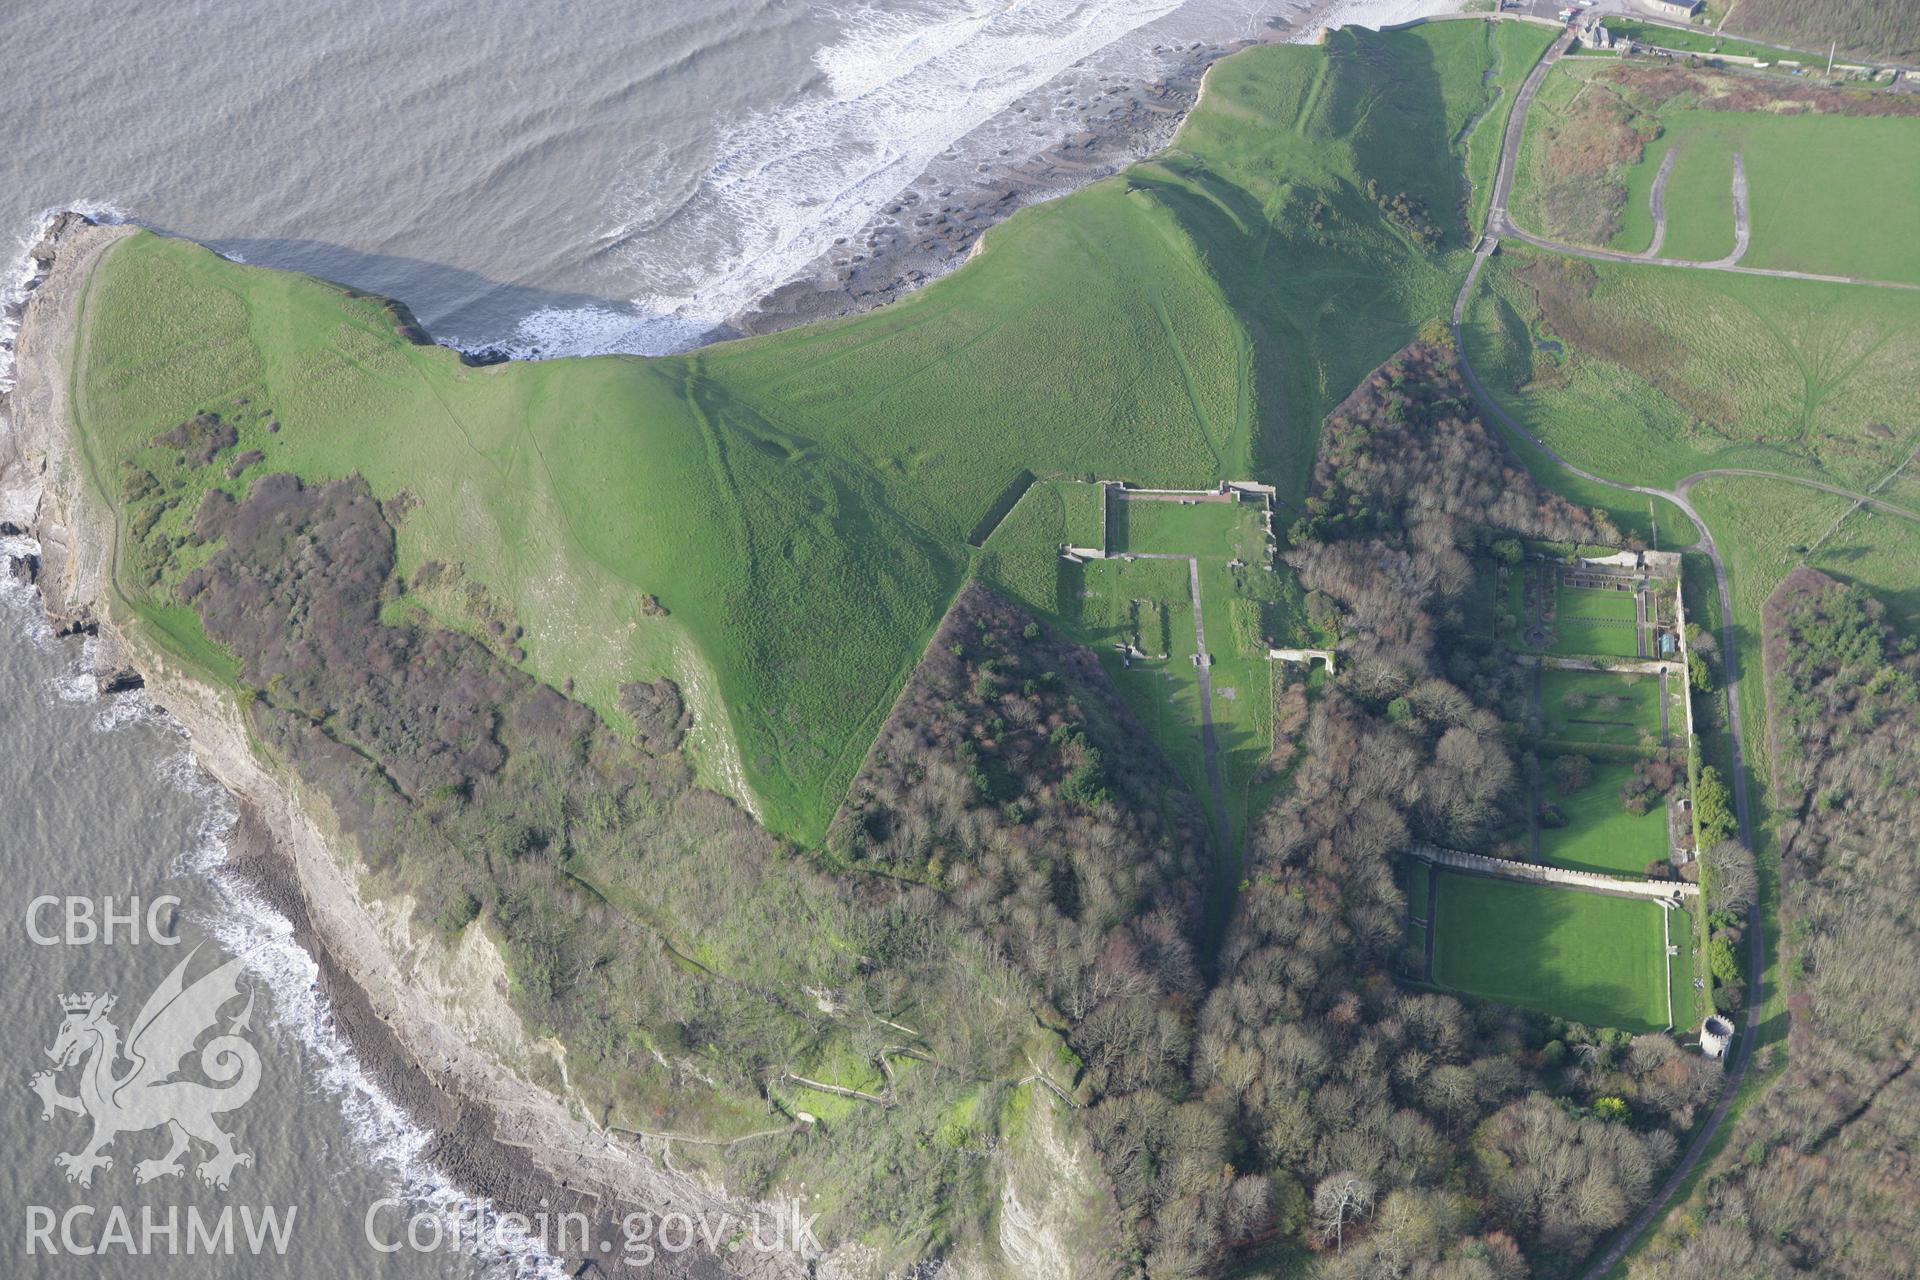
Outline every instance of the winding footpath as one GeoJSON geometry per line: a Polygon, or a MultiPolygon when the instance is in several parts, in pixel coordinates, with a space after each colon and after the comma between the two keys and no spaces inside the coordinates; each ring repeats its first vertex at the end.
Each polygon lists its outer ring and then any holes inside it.
{"type": "Polygon", "coordinates": [[[1751,241],[1749,186],[1742,155],[1734,155],[1732,189],[1736,243],[1728,256],[1708,261],[1657,256],[1665,235],[1665,180],[1675,153],[1670,150],[1655,181],[1651,199],[1655,222],[1654,239],[1647,251],[1632,253],[1567,244],[1528,232],[1513,222],[1508,205],[1528,111],[1546,74],[1566,51],[1576,35],[1570,27],[1551,44],[1518,92],[1499,159],[1484,238],[1509,237],[1551,252],[1596,261],[1715,271],[1805,281],[1846,284],[1920,292],[1920,284],[1840,275],[1738,265],[1751,241]]]}
{"type": "MultiPolygon", "coordinates": [[[[1451,329],[1463,378],[1488,415],[1509,433],[1526,440],[1567,472],[1606,487],[1667,499],[1687,517],[1699,534],[1697,549],[1707,556],[1713,568],[1719,600],[1731,751],[1731,783],[1740,836],[1751,848],[1752,832],[1739,693],[1741,670],[1735,639],[1731,594],[1726,566],[1707,524],[1689,500],[1687,491],[1699,480],[1717,473],[1703,472],[1687,477],[1674,491],[1622,482],[1575,467],[1514,420],[1489,394],[1468,361],[1462,330],[1464,312],[1480,273],[1504,232],[1553,251],[1667,265],[1671,260],[1576,250],[1527,236],[1514,230],[1507,209],[1528,110],[1547,73],[1575,36],[1571,28],[1556,39],[1530,73],[1516,97],[1500,153],[1486,226],[1472,265],[1454,302],[1451,329]]],[[[1764,937],[1758,905],[1748,912],[1749,969],[1752,979],[1742,1035],[1737,1038],[1720,1097],[1652,1198],[1616,1235],[1615,1239],[1582,1273],[1583,1280],[1600,1280],[1659,1220],[1681,1187],[1699,1164],[1724,1123],[1749,1067],[1758,1011],[1764,1007],[1764,937]]],[[[1713,270],[1756,270],[1714,265],[1713,270]]],[[[1745,250],[1742,236],[1735,253],[1745,250]]],[[[1713,264],[1681,263],[1699,268],[1713,264]]]]}

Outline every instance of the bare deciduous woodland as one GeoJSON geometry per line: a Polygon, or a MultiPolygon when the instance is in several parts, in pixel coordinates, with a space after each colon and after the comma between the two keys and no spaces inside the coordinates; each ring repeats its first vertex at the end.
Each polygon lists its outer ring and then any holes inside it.
{"type": "Polygon", "coordinates": [[[1920,844],[1920,662],[1912,640],[1894,635],[1870,594],[1803,568],[1784,581],[1766,606],[1765,629],[1778,760],[1774,784],[1781,813],[1782,921],[1791,994],[1786,1070],[1741,1117],[1721,1162],[1633,1268],[1634,1280],[1676,1280],[1743,1275],[1887,1278],[1913,1275],[1920,1266],[1920,1222],[1913,1201],[1920,1146],[1920,1081],[1911,1070],[1920,1023],[1912,979],[1920,969],[1920,867],[1914,855],[1920,844]]]}

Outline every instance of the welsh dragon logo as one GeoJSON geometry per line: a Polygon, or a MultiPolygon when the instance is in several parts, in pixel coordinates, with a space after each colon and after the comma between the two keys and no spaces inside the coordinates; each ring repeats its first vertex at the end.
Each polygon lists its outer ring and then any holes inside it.
{"type": "Polygon", "coordinates": [[[196,1167],[197,1176],[208,1185],[225,1190],[237,1166],[252,1166],[253,1156],[235,1149],[233,1138],[214,1123],[213,1116],[236,1110],[252,1098],[262,1073],[258,1052],[242,1035],[252,1017],[253,993],[249,989],[246,1006],[198,1050],[199,1071],[216,1085],[175,1077],[205,1032],[214,1029],[221,1009],[237,997],[241,961],[231,960],[187,985],[185,975],[192,952],[166,976],[135,1016],[123,1047],[120,1030],[108,1017],[115,1004],[114,995],[87,993],[63,996],[64,1021],[48,1054],[57,1068],[35,1074],[30,1085],[43,1102],[45,1121],[61,1110],[90,1118],[94,1126],[90,1140],[79,1151],[55,1156],[69,1181],[90,1186],[95,1170],[113,1168],[113,1158],[105,1153],[119,1134],[166,1127],[172,1144],[163,1156],[135,1163],[137,1183],[183,1174],[182,1158],[196,1139],[214,1152],[196,1167]],[[58,1074],[79,1065],[78,1094],[60,1093],[58,1074]]]}

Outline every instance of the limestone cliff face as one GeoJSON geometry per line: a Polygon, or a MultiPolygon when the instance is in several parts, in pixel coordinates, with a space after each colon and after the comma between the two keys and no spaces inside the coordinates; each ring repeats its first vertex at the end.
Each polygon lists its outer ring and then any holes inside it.
{"type": "MultiPolygon", "coordinates": [[[[70,434],[69,375],[85,340],[79,309],[94,268],[133,228],[100,226],[69,214],[53,222],[34,256],[37,278],[19,330],[17,383],[0,404],[12,426],[0,438],[0,524],[20,573],[32,575],[56,624],[97,635],[95,651],[107,671],[136,670],[150,698],[186,729],[200,764],[232,794],[241,822],[232,842],[232,869],[287,918],[319,966],[336,1022],[382,1089],[439,1133],[427,1155],[459,1183],[512,1212],[583,1212],[603,1227],[588,1234],[619,1241],[627,1214],[691,1213],[717,1224],[779,1224],[791,1207],[755,1203],[731,1193],[716,1174],[693,1170],[713,1148],[609,1127],[573,1094],[564,1047],[530,1032],[510,999],[506,964],[482,921],[471,922],[455,939],[416,924],[409,902],[369,897],[370,876],[329,797],[262,751],[261,738],[228,691],[205,682],[148,641],[112,584],[120,532],[113,509],[93,487],[70,434]]],[[[1072,1105],[1038,1083],[1018,1085],[1009,1123],[989,1158],[994,1179],[991,1229],[924,1272],[995,1280],[1035,1277],[1104,1280],[1123,1271],[1102,1226],[1116,1211],[1072,1105]]],[[[654,1275],[726,1274],[770,1280],[807,1275],[865,1280],[898,1270],[899,1258],[828,1238],[826,1248],[659,1258],[654,1275]]]]}
{"type": "Polygon", "coordinates": [[[1010,1143],[997,1238],[1009,1276],[1059,1277],[1063,1280],[1109,1280],[1123,1273],[1122,1261],[1111,1254],[1105,1226],[1117,1211],[1099,1176],[1090,1143],[1073,1127],[1067,1105],[1046,1090],[1034,1088],[1023,1126],[1010,1143]]]}
{"type": "MultiPolygon", "coordinates": [[[[8,426],[0,439],[0,523],[37,545],[37,584],[55,625],[97,634],[96,653],[109,670],[130,664],[144,677],[148,696],[187,730],[198,762],[233,795],[240,818],[233,867],[293,923],[297,935],[319,964],[336,1019],[374,1080],[440,1135],[427,1155],[472,1192],[490,1197],[502,1210],[584,1212],[618,1242],[621,1217],[673,1210],[737,1223],[772,1222],[776,1209],[740,1200],[715,1183],[675,1171],[670,1144],[639,1144],[611,1133],[569,1108],[551,1047],[532,1041],[505,1000],[497,960],[484,936],[468,936],[456,953],[438,940],[409,935],[393,906],[363,899],[358,868],[324,801],[256,756],[234,699],[181,670],[116,612],[111,574],[117,531],[112,512],[90,488],[69,436],[68,376],[79,340],[78,308],[94,267],[132,227],[102,226],[68,213],[54,220],[33,253],[37,276],[21,317],[15,385],[0,402],[8,426]]],[[[743,1250],[731,1256],[660,1256],[659,1275],[710,1273],[716,1261],[730,1275],[768,1278],[852,1274],[831,1255],[743,1250]]],[[[611,1275],[617,1265],[578,1259],[611,1275]]]]}

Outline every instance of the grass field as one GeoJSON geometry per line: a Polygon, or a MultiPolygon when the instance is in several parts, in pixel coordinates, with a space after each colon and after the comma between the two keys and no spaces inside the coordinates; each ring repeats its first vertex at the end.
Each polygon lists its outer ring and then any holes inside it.
{"type": "Polygon", "coordinates": [[[1630,592],[1570,585],[1557,583],[1555,614],[1552,624],[1554,638],[1548,652],[1561,655],[1639,656],[1636,617],[1636,596],[1630,592]]]}
{"type": "MultiPolygon", "coordinates": [[[[1736,243],[1732,193],[1733,153],[1728,147],[1707,145],[1704,140],[1672,129],[1663,116],[1663,128],[1668,129],[1656,158],[1649,149],[1648,160],[1657,165],[1669,151],[1678,148],[1665,193],[1667,233],[1661,249],[1661,256],[1700,261],[1715,261],[1732,254],[1736,243]]],[[[1651,182],[1637,173],[1630,175],[1629,193],[1635,193],[1640,181],[1651,182]]],[[[1750,199],[1753,192],[1753,170],[1748,168],[1750,199]]],[[[1635,170],[1645,172],[1645,162],[1635,170]]]]}
{"type": "Polygon", "coordinates": [[[1498,1002],[1532,1008],[1575,1021],[1636,1032],[1666,1028],[1668,989],[1662,909],[1652,901],[1608,896],[1561,887],[1440,872],[1434,980],[1441,985],[1498,1002]]]}
{"type": "Polygon", "coordinates": [[[1719,467],[1748,467],[1820,478],[1830,483],[1863,487],[1879,480],[1920,442],[1920,419],[1910,389],[1920,377],[1920,293],[1631,265],[1591,264],[1503,246],[1483,274],[1462,326],[1468,355],[1489,391],[1517,421],[1574,464],[1607,476],[1669,487],[1694,471],[1719,467]]]}
{"type": "Polygon", "coordinates": [[[1263,559],[1265,539],[1260,507],[1250,502],[1230,502],[1134,499],[1114,501],[1109,532],[1111,554],[1202,554],[1253,561],[1263,559]]]}
{"type": "Polygon", "coordinates": [[[1846,516],[1809,557],[1814,564],[1838,578],[1869,584],[1888,610],[1889,620],[1905,635],[1920,635],[1920,524],[1870,510],[1860,510],[1846,516]]]}
{"type": "Polygon", "coordinates": [[[1920,221],[1920,117],[1861,117],[1674,109],[1661,114],[1662,137],[1628,173],[1628,206],[1645,207],[1647,189],[1667,149],[1679,149],[1667,188],[1668,233],[1662,256],[1707,260],[1729,253],[1734,245],[1731,181],[1733,153],[1742,155],[1749,183],[1751,242],[1742,265],[1920,283],[1920,238],[1903,231],[1920,221]]]}
{"type": "MultiPolygon", "coordinates": [[[[1465,151],[1527,68],[1523,46],[1546,39],[1457,22],[1384,35],[1345,28],[1319,46],[1261,46],[1218,64],[1171,150],[1117,177],[1021,212],[991,232],[967,266],[878,312],[659,360],[621,357],[468,368],[447,350],[404,342],[381,301],[309,279],[230,263],[185,243],[141,233],[111,251],[91,290],[75,402],[100,492],[120,501],[124,468],[153,436],[201,409],[221,412],[270,468],[322,479],[359,470],[382,499],[416,498],[398,533],[402,570],[446,562],[524,630],[524,666],[545,681],[573,687],[612,721],[621,682],[672,673],[696,710],[696,755],[706,778],[751,801],[770,827],[805,841],[817,837],[942,610],[978,560],[967,541],[1019,477],[1100,474],[1183,487],[1263,474],[1298,499],[1324,412],[1446,305],[1464,259],[1465,151]],[[1373,177],[1440,228],[1433,251],[1364,191],[1373,177]]],[[[191,617],[170,608],[170,582],[126,581],[131,605],[177,648],[206,650],[191,617]]],[[[1058,519],[1023,498],[1008,521],[1083,531],[1086,505],[1057,490],[1058,519]]],[[[1019,593],[1058,600],[1057,567],[1033,563],[1019,593]]],[[[155,529],[176,538],[190,512],[170,512],[155,529]]],[[[448,626],[478,625],[423,597],[448,626]]]]}
{"type": "Polygon", "coordinates": [[[1541,710],[1543,735],[1557,743],[1632,746],[1649,737],[1657,743],[1660,730],[1660,681],[1658,676],[1548,669],[1541,672],[1541,710]]]}
{"type": "Polygon", "coordinates": [[[1063,507],[1064,540],[1069,545],[1099,548],[1103,546],[1105,537],[1105,490],[1103,486],[1078,482],[1053,482],[1063,507]]]}
{"type": "Polygon", "coordinates": [[[1601,874],[1642,877],[1648,864],[1666,858],[1668,847],[1665,806],[1656,805],[1643,815],[1633,815],[1623,807],[1620,789],[1634,771],[1630,764],[1596,762],[1591,781],[1584,787],[1565,797],[1550,790],[1549,798],[1568,820],[1564,827],[1541,829],[1541,858],[1550,865],[1601,874]]]}
{"type": "Polygon", "coordinates": [[[1681,145],[1680,136],[1663,127],[1661,136],[1646,145],[1641,161],[1626,168],[1622,175],[1625,190],[1621,230],[1607,246],[1625,252],[1645,252],[1650,248],[1654,229],[1650,204],[1651,187],[1668,153],[1678,147],[1666,189],[1667,235],[1661,246],[1661,256],[1698,260],[1715,260],[1730,254],[1735,245],[1732,197],[1732,152],[1724,147],[1681,145]]]}

